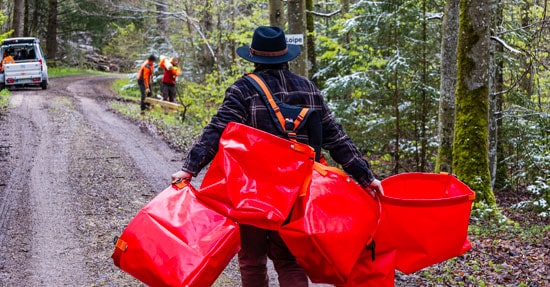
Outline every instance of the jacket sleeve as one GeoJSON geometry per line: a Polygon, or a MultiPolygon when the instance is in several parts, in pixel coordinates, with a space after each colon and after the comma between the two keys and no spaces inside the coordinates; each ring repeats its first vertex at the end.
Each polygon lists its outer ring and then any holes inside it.
{"type": "Polygon", "coordinates": [[[211,162],[218,150],[218,144],[224,129],[229,122],[235,122],[242,123],[246,122],[247,116],[247,112],[246,101],[241,89],[237,85],[233,85],[226,90],[225,99],[207,126],[203,130],[201,135],[188,154],[183,163],[182,170],[190,173],[195,176],[208,164],[211,162]]]}
{"type": "Polygon", "coordinates": [[[372,182],[375,178],[370,168],[370,165],[367,160],[362,157],[362,154],[343,129],[343,128],[334,118],[328,107],[323,103],[322,121],[323,127],[323,148],[329,151],[330,155],[337,163],[341,164],[343,169],[355,179],[361,186],[366,186],[372,182]]]}

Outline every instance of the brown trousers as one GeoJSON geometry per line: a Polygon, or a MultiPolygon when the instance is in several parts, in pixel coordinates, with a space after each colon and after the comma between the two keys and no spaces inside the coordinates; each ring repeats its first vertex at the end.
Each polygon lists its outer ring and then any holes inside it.
{"type": "Polygon", "coordinates": [[[245,225],[240,225],[241,243],[241,249],[238,256],[241,275],[242,287],[268,287],[267,259],[269,257],[273,262],[274,267],[277,272],[280,287],[308,287],[308,279],[306,274],[302,268],[297,263],[295,258],[288,249],[278,233],[279,232],[262,229],[253,226],[245,225]]]}

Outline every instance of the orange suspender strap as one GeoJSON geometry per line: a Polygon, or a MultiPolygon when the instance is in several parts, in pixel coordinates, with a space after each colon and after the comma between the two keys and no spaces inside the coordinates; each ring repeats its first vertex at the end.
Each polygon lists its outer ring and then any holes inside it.
{"type": "Polygon", "coordinates": [[[304,119],[309,110],[309,108],[303,108],[300,113],[297,117],[295,121],[294,122],[294,128],[296,129],[301,123],[304,119]]]}
{"type": "Polygon", "coordinates": [[[257,82],[262,89],[266,96],[271,106],[274,111],[281,126],[284,132],[285,131],[286,133],[285,120],[280,110],[272,96],[269,90],[263,81],[256,75],[251,73],[247,75],[257,82]]]}

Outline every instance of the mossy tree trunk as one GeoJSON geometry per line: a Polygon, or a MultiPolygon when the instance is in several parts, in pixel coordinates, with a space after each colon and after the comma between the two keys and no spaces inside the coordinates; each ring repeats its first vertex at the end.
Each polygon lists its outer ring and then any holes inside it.
{"type": "Polygon", "coordinates": [[[445,10],[443,25],[442,29],[443,31],[441,49],[441,70],[440,75],[441,79],[440,86],[439,118],[438,133],[439,141],[435,172],[447,172],[452,173],[452,148],[454,128],[455,108],[456,76],[457,72],[456,59],[457,40],[459,21],[459,0],[447,0],[445,10]]]}
{"type": "Polygon", "coordinates": [[[490,16],[491,0],[461,0],[460,7],[459,33],[457,55],[457,69],[456,112],[453,149],[453,172],[464,182],[476,192],[476,201],[484,202],[491,206],[496,205],[495,197],[491,188],[488,158],[488,118],[490,41],[489,29],[491,21],[490,16]]]}

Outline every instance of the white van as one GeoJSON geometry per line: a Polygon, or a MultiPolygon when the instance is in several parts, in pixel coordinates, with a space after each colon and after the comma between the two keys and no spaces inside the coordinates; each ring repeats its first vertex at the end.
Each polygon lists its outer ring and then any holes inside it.
{"type": "Polygon", "coordinates": [[[0,54],[3,60],[5,56],[11,56],[15,62],[7,64],[0,63],[0,86],[0,90],[5,87],[9,88],[19,86],[39,86],[43,89],[47,89],[48,85],[48,75],[46,61],[41,48],[39,39],[30,37],[19,37],[15,38],[8,38],[3,40],[0,47],[0,54]]]}

